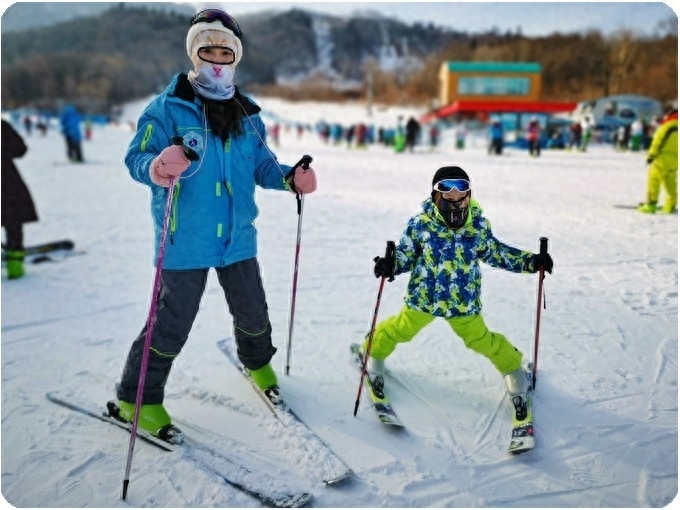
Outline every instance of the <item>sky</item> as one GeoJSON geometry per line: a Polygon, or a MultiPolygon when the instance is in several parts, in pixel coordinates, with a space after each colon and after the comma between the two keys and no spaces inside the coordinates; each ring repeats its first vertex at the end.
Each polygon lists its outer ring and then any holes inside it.
{"type": "Polygon", "coordinates": [[[338,15],[348,15],[355,11],[375,10],[408,23],[422,22],[449,27],[462,31],[473,32],[496,28],[501,32],[511,31],[516,32],[519,27],[524,35],[531,36],[549,35],[554,32],[579,32],[594,28],[608,35],[623,29],[633,30],[641,35],[652,35],[657,31],[659,23],[674,18],[677,25],[677,13],[665,3],[659,2],[497,2],[490,3],[472,2],[378,2],[208,2],[196,4],[202,6],[219,6],[235,15],[272,9],[285,10],[296,7],[338,15]]]}
{"type": "MultiPolygon", "coordinates": [[[[187,436],[247,465],[257,482],[265,473],[314,495],[310,508],[670,508],[678,492],[678,215],[643,215],[630,208],[646,196],[645,152],[617,152],[609,145],[592,144],[586,152],[550,150],[531,158],[525,150],[507,149],[502,156],[488,156],[483,134],[469,133],[464,150],[455,150],[452,129],[444,132],[441,145],[431,152],[425,142],[410,154],[375,145],[360,150],[322,142],[318,136],[282,129],[280,144],[270,144],[279,161],[291,164],[310,153],[319,186],[315,193],[304,197],[290,375],[284,375],[298,219],[295,197],[289,192],[257,189],[258,254],[277,353],[272,361],[290,408],[355,472],[351,480],[329,488],[318,477],[323,464],[306,448],[305,434],[281,427],[244,378],[219,350],[216,342],[232,336],[232,321],[213,270],[188,342],[174,363],[166,388],[165,406],[187,436]],[[429,193],[436,169],[455,162],[469,173],[474,192],[498,238],[518,248],[537,251],[541,235],[548,237],[555,270],[545,278],[534,410],[536,449],[517,458],[508,454],[512,408],[499,373],[487,359],[467,349],[442,320],[435,321],[388,357],[386,388],[405,430],[385,430],[363,396],[356,416],[352,416],[361,377],[348,348],[369,332],[380,282],[373,275],[373,257],[384,253],[387,240],[396,240],[429,193]]],[[[92,139],[83,143],[85,164],[69,165],[59,128],[25,137],[30,150],[15,162],[33,195],[41,221],[24,227],[27,245],[65,237],[86,253],[52,263],[28,264],[25,278],[1,281],[2,330],[1,425],[2,496],[17,508],[259,508],[258,502],[224,483],[211,468],[233,477],[235,472],[218,459],[196,461],[188,450],[166,454],[137,440],[132,461],[127,502],[120,499],[129,441],[126,432],[50,403],[44,394],[57,391],[98,412],[113,395],[128,349],[147,318],[154,274],[148,188],[131,179],[122,161],[133,134],[126,123],[95,128],[92,139]]],[[[534,343],[539,275],[510,273],[481,264],[483,312],[488,327],[505,335],[530,360],[534,343]]],[[[361,104],[288,103],[271,98],[256,98],[265,112],[312,125],[320,119],[393,125],[406,109],[376,108],[370,120],[361,104]]],[[[384,286],[378,312],[380,322],[401,309],[409,275],[400,275],[384,286]]],[[[126,106],[123,119],[135,122],[147,100],[126,106]]]]}

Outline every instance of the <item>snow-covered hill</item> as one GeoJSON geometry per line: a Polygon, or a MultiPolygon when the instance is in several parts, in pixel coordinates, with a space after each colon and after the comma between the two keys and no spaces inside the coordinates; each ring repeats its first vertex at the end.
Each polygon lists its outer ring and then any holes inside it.
{"type": "MultiPolygon", "coordinates": [[[[313,507],[662,507],[675,498],[678,486],[678,217],[665,215],[647,216],[613,206],[636,203],[645,196],[646,172],[643,153],[617,153],[607,146],[592,147],[587,153],[545,152],[539,159],[511,149],[502,157],[488,157],[482,142],[471,140],[466,150],[455,150],[450,142],[433,153],[421,146],[413,155],[375,146],[362,150],[323,144],[314,134],[283,130],[278,159],[291,164],[305,153],[312,154],[320,188],[305,201],[290,376],[283,376],[297,224],[295,200],[292,194],[258,190],[260,259],[273,324],[281,386],[295,412],[356,472],[353,480],[327,488],[315,478],[315,466],[296,452],[296,442],[288,439],[244,379],[219,351],[216,342],[231,335],[231,323],[217,279],[212,274],[194,329],[168,380],[166,406],[173,416],[217,435],[201,436],[258,471],[265,470],[313,493],[313,507]],[[438,320],[389,358],[388,390],[407,429],[385,431],[363,399],[356,418],[352,414],[360,377],[348,349],[369,330],[379,283],[372,273],[372,257],[384,253],[386,240],[397,240],[406,222],[429,192],[432,176],[440,165],[458,163],[470,173],[476,195],[500,239],[518,247],[537,250],[539,237],[548,236],[556,270],[545,279],[534,415],[537,446],[533,452],[514,458],[506,453],[511,412],[501,379],[489,362],[469,350],[438,320]]],[[[179,453],[163,453],[143,443],[136,443],[127,502],[120,500],[129,437],[122,431],[49,403],[44,393],[57,389],[102,405],[111,398],[130,344],[146,320],[153,275],[148,190],[131,180],[121,161],[132,133],[123,125],[99,128],[84,146],[86,165],[66,165],[64,143],[57,132],[26,138],[30,152],[17,163],[34,196],[41,221],[24,229],[27,245],[67,236],[88,253],[58,263],[29,266],[25,279],[2,282],[2,496],[15,507],[253,507],[259,504],[179,453]]],[[[484,266],[484,316],[490,327],[504,333],[529,357],[533,348],[538,276],[510,274],[484,266]]],[[[264,98],[262,108],[304,122],[362,119],[365,110],[351,105],[288,104],[264,98]]],[[[385,286],[379,312],[381,319],[400,310],[408,277],[402,276],[385,286]]],[[[386,110],[376,122],[394,122],[403,112],[386,110]]]]}

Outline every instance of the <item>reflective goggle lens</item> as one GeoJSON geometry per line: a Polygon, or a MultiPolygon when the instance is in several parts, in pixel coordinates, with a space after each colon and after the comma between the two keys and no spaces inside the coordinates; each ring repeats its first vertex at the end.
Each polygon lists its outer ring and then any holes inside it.
{"type": "Polygon", "coordinates": [[[455,190],[459,192],[466,192],[470,190],[470,184],[468,180],[462,179],[445,179],[438,182],[433,186],[433,190],[440,192],[445,193],[455,190]]]}
{"type": "Polygon", "coordinates": [[[214,9],[207,9],[198,13],[192,18],[191,25],[194,25],[201,22],[210,23],[219,20],[224,27],[230,30],[240,39],[242,39],[242,32],[236,20],[226,13],[220,10],[214,9]]]}

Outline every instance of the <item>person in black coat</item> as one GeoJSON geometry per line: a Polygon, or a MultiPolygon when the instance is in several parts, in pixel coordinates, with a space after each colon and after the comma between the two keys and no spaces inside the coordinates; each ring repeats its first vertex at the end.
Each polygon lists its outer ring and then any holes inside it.
{"type": "Polygon", "coordinates": [[[23,139],[8,122],[2,119],[1,126],[2,143],[1,148],[2,155],[1,172],[1,220],[2,226],[5,230],[6,242],[4,248],[7,272],[10,279],[19,278],[24,275],[24,265],[23,224],[38,221],[38,215],[30,192],[14,163],[14,159],[23,157],[27,151],[27,147],[23,139]]]}
{"type": "Polygon", "coordinates": [[[406,145],[410,152],[413,152],[415,146],[418,141],[420,134],[421,129],[420,125],[414,117],[410,117],[406,125],[406,145]]]}

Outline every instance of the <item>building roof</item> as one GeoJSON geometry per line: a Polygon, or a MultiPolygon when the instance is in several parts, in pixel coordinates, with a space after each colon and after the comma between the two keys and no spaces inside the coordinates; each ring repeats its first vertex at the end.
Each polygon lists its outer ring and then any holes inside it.
{"type": "Polygon", "coordinates": [[[577,107],[577,102],[553,102],[531,101],[488,101],[480,100],[478,101],[457,101],[445,106],[427,113],[421,119],[423,122],[449,116],[458,113],[503,113],[507,112],[528,113],[550,113],[571,112],[577,107]]]}
{"type": "Polygon", "coordinates": [[[517,73],[541,73],[542,69],[540,63],[524,62],[473,62],[451,61],[446,63],[447,67],[450,72],[473,72],[496,73],[506,73],[510,72],[517,73]]]}

